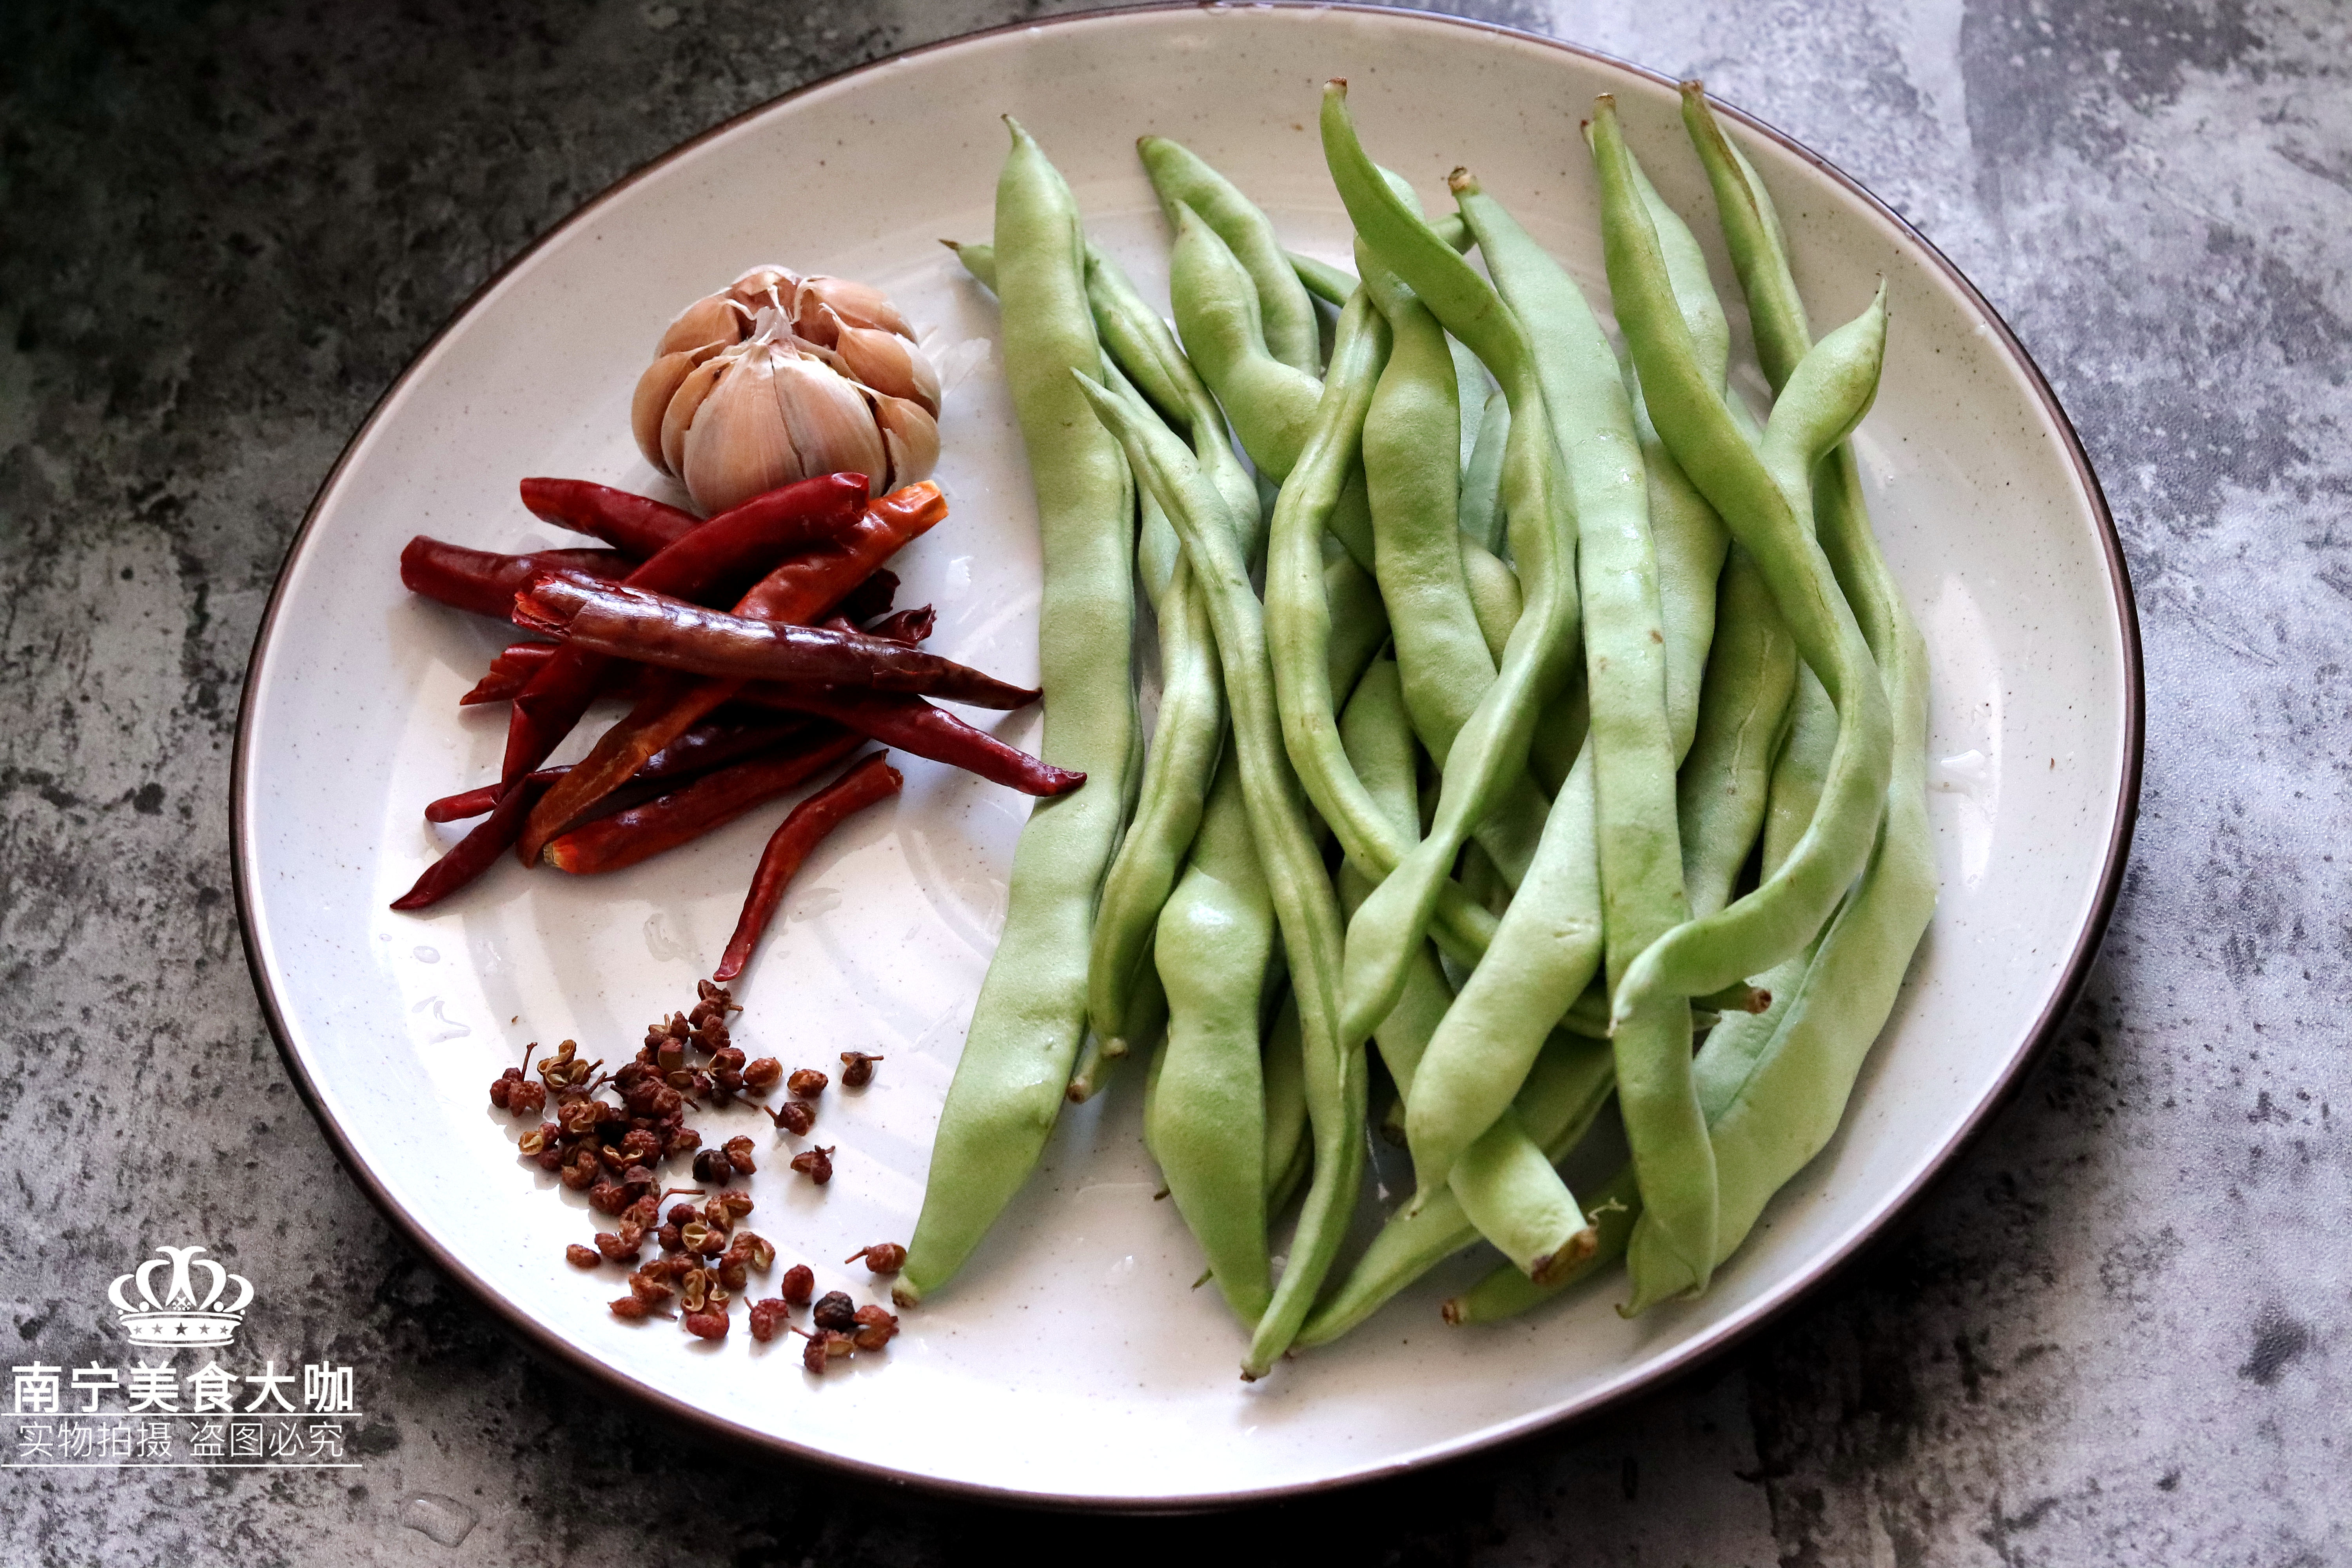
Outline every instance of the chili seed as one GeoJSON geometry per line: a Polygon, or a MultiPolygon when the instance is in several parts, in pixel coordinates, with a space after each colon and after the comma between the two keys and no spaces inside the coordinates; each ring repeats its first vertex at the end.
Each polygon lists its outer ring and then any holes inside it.
{"type": "Polygon", "coordinates": [[[813,1311],[813,1321],[818,1328],[845,1331],[855,1326],[856,1310],[852,1300],[845,1291],[832,1291],[818,1299],[813,1311]]]}
{"type": "Polygon", "coordinates": [[[786,1270],[781,1278],[779,1288],[782,1298],[793,1305],[805,1305],[810,1301],[814,1289],[814,1279],[813,1270],[806,1264],[796,1264],[786,1270]]]}
{"type": "Polygon", "coordinates": [[[793,1071],[786,1079],[786,1087],[792,1094],[804,1098],[814,1098],[822,1094],[830,1081],[826,1074],[817,1069],[803,1068],[793,1071]]]}
{"type": "Polygon", "coordinates": [[[870,1272],[877,1276],[894,1275],[903,1268],[907,1255],[905,1247],[893,1243],[878,1243],[861,1249],[845,1259],[845,1263],[864,1260],[870,1272]]]}
{"type": "Polygon", "coordinates": [[[869,1084],[873,1077],[873,1064],[885,1058],[881,1056],[855,1051],[844,1051],[839,1056],[844,1065],[842,1081],[845,1088],[861,1089],[869,1084]]]}
{"type": "Polygon", "coordinates": [[[602,1260],[601,1255],[594,1247],[574,1243],[567,1246],[565,1254],[568,1261],[576,1267],[589,1269],[597,1267],[602,1260]]]}
{"type": "Polygon", "coordinates": [[[820,1185],[829,1183],[833,1176],[832,1148],[811,1148],[794,1156],[790,1163],[791,1169],[804,1174],[814,1183],[820,1185]]]}

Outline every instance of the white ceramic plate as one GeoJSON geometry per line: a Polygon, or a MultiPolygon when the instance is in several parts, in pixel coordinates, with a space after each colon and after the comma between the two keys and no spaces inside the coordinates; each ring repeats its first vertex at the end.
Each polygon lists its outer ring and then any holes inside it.
{"type": "MultiPolygon", "coordinates": [[[[1464,1258],[1343,1342],[1248,1386],[1234,1376],[1243,1335],[1197,1275],[1197,1255],[1139,1144],[1138,1072],[1063,1121],[1039,1173],[958,1280],[914,1315],[890,1353],[813,1380],[789,1343],[701,1345],[667,1323],[625,1325],[604,1310],[619,1278],[584,1279],[562,1255],[595,1227],[580,1200],[520,1161],[484,1087],[530,1041],[572,1037],[617,1062],[715,960],[772,812],[628,872],[583,882],[506,867],[424,919],[385,908],[454,835],[421,825],[424,801],[495,774],[505,710],[455,708],[502,632],[404,593],[394,559],[415,531],[500,550],[581,542],[532,523],[514,499],[520,477],[553,473],[657,490],[627,437],[626,403],[655,336],[680,304],[766,259],[877,282],[968,372],[947,396],[941,473],[954,516],[901,557],[902,603],[938,605],[937,649],[1019,680],[1034,674],[1037,574],[1032,498],[996,357],[994,309],[935,240],[988,237],[1004,111],[1024,121],[1067,174],[1097,234],[1155,294],[1164,283],[1161,226],[1130,145],[1145,131],[1178,136],[1232,174],[1301,249],[1345,260],[1349,236],[1313,133],[1320,82],[1346,75],[1368,146],[1442,205],[1444,171],[1465,163],[1603,300],[1594,190],[1576,124],[1597,91],[1614,91],[1658,184],[1711,241],[1712,214],[1664,80],[1544,40],[1434,17],[1352,10],[1183,7],[1003,30],[921,51],[814,87],[709,133],[588,205],[487,287],[394,384],[323,487],[278,582],[249,670],[235,772],[237,879],[253,970],[290,1064],[362,1184],[419,1243],[542,1350],[722,1435],[902,1479],[1034,1500],[1157,1508],[1240,1500],[1397,1472],[1593,1409],[1729,1342],[1850,1254],[1923,1184],[1988,1111],[2079,984],[2114,895],[2137,794],[2139,682],[2128,586],[2095,481],[2048,389],[2000,321],[1947,263],[1860,188],[1759,126],[1739,137],[1778,198],[1816,320],[1843,320],[1887,279],[1895,318],[1882,396],[1859,437],[1882,538],[1932,648],[1942,907],[1837,1141],[1784,1193],[1704,1300],[1620,1321],[1612,1278],[1529,1320],[1483,1331],[1445,1329],[1434,1304],[1485,1262],[1464,1258]]],[[[1024,798],[905,758],[906,795],[836,836],[801,876],[748,984],[738,1042],[795,1066],[861,1046],[888,1058],[869,1091],[826,1096],[819,1129],[840,1173],[822,1193],[785,1172],[781,1147],[753,1181],[756,1227],[832,1286],[877,1294],[845,1254],[911,1232],[936,1117],[992,943],[1024,798]]],[[[704,1126],[768,1135],[758,1112],[741,1108],[704,1126]]],[[[1034,715],[1003,731],[1034,744],[1034,715]]]]}

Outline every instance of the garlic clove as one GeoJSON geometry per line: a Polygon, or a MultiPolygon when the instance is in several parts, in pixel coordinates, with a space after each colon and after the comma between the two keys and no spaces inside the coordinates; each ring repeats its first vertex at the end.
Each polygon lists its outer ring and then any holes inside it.
{"type": "Polygon", "coordinates": [[[740,355],[723,352],[695,366],[683,380],[662,414],[659,439],[663,468],[672,475],[683,477],[685,440],[698,411],[721,376],[740,355]]]}
{"type": "Polygon", "coordinates": [[[779,408],[775,387],[778,356],[771,351],[756,350],[733,359],[696,411],[684,437],[682,476],[696,504],[708,515],[721,511],[762,492],[821,470],[803,467],[779,408]]]}
{"type": "Polygon", "coordinates": [[[888,469],[888,453],[863,392],[818,359],[790,353],[776,354],[772,384],[776,405],[804,474],[852,471],[865,474],[879,494],[888,469]]]}
{"type": "Polygon", "coordinates": [[[682,351],[665,353],[646,368],[633,395],[631,425],[637,446],[649,463],[666,472],[673,471],[662,450],[662,430],[665,415],[691,370],[719,352],[721,345],[712,342],[682,351]]]}
{"type": "Polygon", "coordinates": [[[790,305],[801,284],[799,277],[788,269],[772,265],[764,265],[749,269],[738,278],[725,292],[755,312],[764,307],[773,308],[789,312],[790,305]]]}
{"type": "Polygon", "coordinates": [[[821,320],[826,308],[850,325],[890,332],[912,342],[916,333],[884,291],[857,280],[828,276],[817,276],[800,279],[793,307],[797,331],[813,341],[832,346],[832,324],[821,320]]]}
{"type": "Polygon", "coordinates": [[[828,308],[825,312],[836,331],[836,352],[856,379],[889,396],[915,401],[935,416],[940,408],[940,386],[937,374],[923,353],[911,342],[892,333],[846,323],[828,308]]]}
{"type": "Polygon", "coordinates": [[[730,344],[741,341],[749,332],[751,313],[742,304],[723,291],[696,300],[678,314],[665,331],[656,348],[658,356],[706,344],[730,344]]]}
{"type": "Polygon", "coordinates": [[[874,398],[873,419],[882,431],[890,459],[890,473],[883,488],[884,493],[929,478],[935,469],[940,455],[940,432],[933,414],[918,402],[877,393],[874,398]]]}

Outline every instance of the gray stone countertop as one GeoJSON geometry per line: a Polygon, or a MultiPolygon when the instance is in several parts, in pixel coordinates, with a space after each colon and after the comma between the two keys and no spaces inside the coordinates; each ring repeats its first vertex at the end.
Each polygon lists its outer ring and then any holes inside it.
{"type": "Polygon", "coordinates": [[[934,1563],[1004,1543],[1040,1556],[1163,1545],[1223,1561],[1701,1564],[2352,1563],[2352,1270],[2346,1247],[2352,1175],[2332,1102],[2352,1098],[2344,1033],[2347,672],[2352,572],[2346,377],[2352,360],[2352,12],[2326,0],[1820,0],[1816,5],[1501,1],[1485,15],[1709,82],[1852,172],[1949,253],[2018,331],[2075,420],[2116,509],[2144,616],[2148,704],[2145,804],[2125,894],[2081,1005],[2007,1108],[1897,1235],[1731,1358],[1608,1416],[1477,1462],[1374,1489],[1226,1518],[1150,1522],[1033,1517],[891,1494],[705,1450],[551,1374],[394,1234],[339,1167],[269,1040],[243,962],[229,889],[228,763],[242,665],[288,539],[341,445],[408,359],[480,280],[584,198],[689,134],[819,75],[1038,10],[996,0],[242,5],[21,3],[0,13],[0,955],[8,1002],[0,1110],[0,1328],[12,1364],[87,1357],[90,1317],[129,1237],[227,1237],[317,1357],[363,1368],[369,1411],[361,1471],[10,1469],[0,1473],[0,1563],[934,1563]]]}

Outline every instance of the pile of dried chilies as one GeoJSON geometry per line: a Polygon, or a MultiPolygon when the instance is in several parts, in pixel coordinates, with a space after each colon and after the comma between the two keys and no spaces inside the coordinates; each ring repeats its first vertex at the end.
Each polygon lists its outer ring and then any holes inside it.
{"type": "MultiPolygon", "coordinates": [[[[866,477],[845,471],[770,488],[705,520],[643,497],[585,481],[531,478],[521,484],[523,504],[541,520],[601,539],[606,547],[502,555],[416,536],[401,555],[404,585],[444,605],[505,620],[549,640],[519,641],[503,649],[463,703],[509,702],[509,733],[499,780],[429,803],[428,822],[481,819],[392,907],[426,909],[476,879],[509,847],[522,862],[580,875],[617,869],[698,837],[819,777],[871,741],[965,769],[1035,796],[1060,796],[1084,783],[1084,773],[1050,766],[964,722],[932,700],[996,710],[1019,709],[1039,696],[921,649],[934,625],[931,609],[892,610],[897,580],[884,563],[946,516],[945,499],[929,480],[870,499],[866,477]],[[601,696],[627,700],[630,709],[576,764],[543,765],[601,696]]],[[[797,868],[832,828],[864,806],[898,794],[902,775],[874,752],[795,805],[771,837],[715,978],[741,973],[797,868]]]]}

